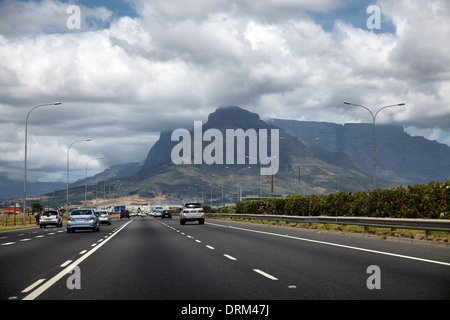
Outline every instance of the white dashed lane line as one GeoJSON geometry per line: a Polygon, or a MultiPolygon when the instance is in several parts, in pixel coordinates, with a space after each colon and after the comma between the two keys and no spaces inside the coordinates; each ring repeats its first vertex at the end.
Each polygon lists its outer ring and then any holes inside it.
{"type": "MultiPolygon", "coordinates": [[[[253,271],[266,278],[277,282],[278,278],[270,274],[259,269],[254,268],[253,271]]],[[[167,227],[185,236],[190,239],[195,239],[196,242],[201,243],[201,241],[189,235],[187,235],[183,232],[168,225],[164,223],[160,223],[167,227]]],[[[228,254],[223,254],[223,256],[230,260],[234,261],[238,260],[234,257],[228,254]]],[[[212,250],[215,250],[214,246],[206,245],[205,247],[212,250]]],[[[289,288],[292,289],[297,287],[294,285],[290,285],[289,288]]]]}
{"type": "Polygon", "coordinates": [[[269,279],[273,280],[277,280],[279,279],[261,270],[257,269],[254,269],[252,270],[263,276],[269,279]]]}
{"type": "Polygon", "coordinates": [[[23,290],[22,289],[22,293],[26,293],[32,290],[46,280],[44,279],[40,279],[38,280],[34,283],[23,290]]]}
{"type": "MultiPolygon", "coordinates": [[[[95,243],[95,247],[89,250],[90,251],[84,250],[79,253],[83,256],[80,257],[74,262],[71,261],[68,266],[64,267],[64,269],[53,277],[45,282],[40,286],[23,298],[23,300],[33,300],[35,299],[62,278],[76,266],[77,266],[104,245],[115,236],[118,232],[122,230],[129,224],[134,220],[132,220],[122,225],[120,228],[115,230],[114,234],[109,237],[106,241],[95,243]]],[[[33,288],[37,286],[36,284],[33,288]]]]}
{"type": "Polygon", "coordinates": [[[236,261],[237,259],[232,256],[228,255],[229,254],[224,254],[225,257],[231,260],[236,261]]]}

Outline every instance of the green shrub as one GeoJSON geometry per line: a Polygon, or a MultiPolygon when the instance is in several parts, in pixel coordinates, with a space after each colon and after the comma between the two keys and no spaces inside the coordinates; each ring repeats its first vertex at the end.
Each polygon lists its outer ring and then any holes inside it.
{"type": "Polygon", "coordinates": [[[378,217],[411,218],[437,218],[450,219],[450,181],[442,182],[432,182],[425,184],[405,187],[401,186],[394,189],[378,189],[367,192],[342,192],[326,195],[313,195],[309,196],[295,195],[282,198],[270,198],[263,200],[251,200],[237,202],[236,213],[255,214],[310,216],[324,215],[329,216],[355,216],[378,217]]]}

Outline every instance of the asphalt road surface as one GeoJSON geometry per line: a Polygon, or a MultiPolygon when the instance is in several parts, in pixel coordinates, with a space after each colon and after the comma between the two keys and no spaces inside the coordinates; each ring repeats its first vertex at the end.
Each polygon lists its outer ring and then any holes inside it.
{"type": "Polygon", "coordinates": [[[148,217],[137,217],[132,219],[113,220],[112,225],[102,225],[99,232],[81,231],[68,234],[65,228],[48,227],[44,229],[37,228],[0,233],[0,300],[70,300],[75,299],[100,300],[182,300],[186,302],[204,300],[242,300],[260,303],[271,300],[362,300],[393,299],[450,300],[450,248],[329,233],[319,233],[309,230],[207,219],[204,225],[189,223],[182,226],[177,218],[163,219],[148,217]]]}

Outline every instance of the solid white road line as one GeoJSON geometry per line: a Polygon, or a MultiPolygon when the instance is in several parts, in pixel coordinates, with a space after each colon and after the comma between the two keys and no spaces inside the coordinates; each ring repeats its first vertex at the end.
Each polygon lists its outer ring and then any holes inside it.
{"type": "Polygon", "coordinates": [[[109,238],[105,241],[96,246],[70,265],[42,285],[28,295],[23,298],[23,300],[33,300],[35,299],[53,285],[59,280],[65,276],[70,272],[83,261],[100,248],[116,235],[124,228],[134,220],[130,220],[130,221],[121,226],[116,233],[109,238]]]}
{"type": "Polygon", "coordinates": [[[217,224],[211,223],[207,223],[209,224],[222,227],[251,232],[269,235],[274,236],[282,237],[290,239],[299,240],[314,243],[332,246],[361,251],[378,254],[390,256],[407,259],[425,262],[443,265],[446,266],[450,266],[450,263],[446,262],[439,261],[421,258],[392,253],[375,250],[345,245],[335,243],[316,240],[298,237],[267,232],[243,228],[231,226],[217,224]]]}

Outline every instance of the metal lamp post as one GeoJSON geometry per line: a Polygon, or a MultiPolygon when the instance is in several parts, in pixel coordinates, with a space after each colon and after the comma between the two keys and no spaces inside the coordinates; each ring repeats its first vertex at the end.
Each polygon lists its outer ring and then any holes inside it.
{"type": "Polygon", "coordinates": [[[55,103],[51,103],[38,105],[32,108],[28,113],[26,117],[25,132],[25,153],[24,174],[24,196],[23,203],[24,207],[23,214],[23,226],[25,226],[26,220],[26,195],[27,189],[26,191],[27,183],[27,134],[28,118],[31,112],[35,109],[40,107],[47,106],[61,105],[61,102],[53,102],[55,103]]]}
{"type": "Polygon", "coordinates": [[[373,113],[370,109],[362,105],[355,104],[348,102],[344,102],[344,104],[363,108],[367,110],[371,115],[373,120],[373,189],[376,189],[376,160],[375,139],[375,123],[376,117],[379,113],[382,110],[387,108],[401,106],[405,106],[405,103],[396,104],[392,105],[385,106],[381,108],[374,114],[373,113]]]}
{"type": "Polygon", "coordinates": [[[86,142],[91,141],[91,139],[87,139],[85,140],[79,140],[74,142],[68,147],[67,154],[67,178],[66,197],[66,218],[68,215],[69,195],[69,158],[70,148],[76,143],[82,142],[86,142]]]}
{"type": "Polygon", "coordinates": [[[104,158],[105,157],[100,157],[98,158],[91,158],[91,159],[87,161],[86,165],[85,176],[85,204],[86,206],[87,198],[87,171],[89,162],[93,160],[99,160],[104,158]]]}

